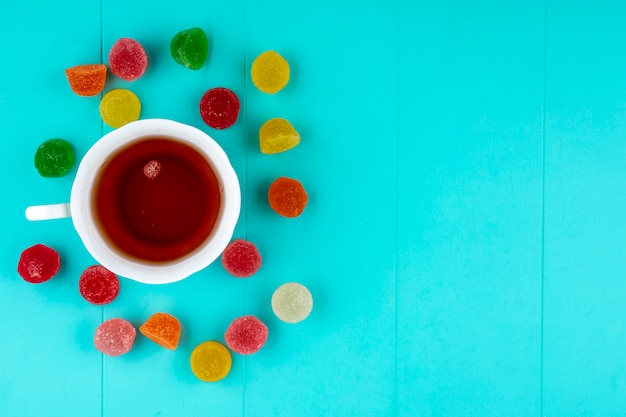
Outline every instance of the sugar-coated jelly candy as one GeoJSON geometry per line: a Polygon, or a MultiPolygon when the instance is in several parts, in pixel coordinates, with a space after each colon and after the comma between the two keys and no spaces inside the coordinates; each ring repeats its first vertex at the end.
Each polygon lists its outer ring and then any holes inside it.
{"type": "Polygon", "coordinates": [[[264,123],[261,127],[259,133],[260,149],[263,154],[273,154],[286,151],[296,146],[300,143],[300,136],[290,122],[282,118],[273,118],[264,123]]]}
{"type": "Polygon", "coordinates": [[[241,239],[236,239],[229,243],[222,253],[222,263],[225,269],[232,275],[239,278],[246,278],[251,276],[258,271],[262,263],[262,258],[256,246],[251,242],[241,239]]]}
{"type": "Polygon", "coordinates": [[[271,301],[272,310],[277,317],[281,320],[288,323],[297,323],[307,318],[312,310],[313,304],[313,300],[310,292],[304,285],[294,282],[284,284],[277,288],[273,294],[271,301]]]}
{"type": "Polygon", "coordinates": [[[87,65],[81,65],[72,67],[65,70],[66,76],[73,92],[80,96],[94,96],[103,91],[106,81],[107,66],[103,64],[91,64],[87,65]]]}
{"type": "Polygon", "coordinates": [[[269,189],[268,196],[269,204],[275,212],[283,216],[292,218],[300,215],[303,211],[308,201],[308,196],[302,184],[297,180],[285,177],[280,177],[273,182],[269,189]]]}
{"type": "Polygon", "coordinates": [[[95,265],[89,267],[83,271],[79,279],[79,292],[85,300],[93,304],[100,305],[111,303],[117,296],[120,290],[120,282],[116,275],[103,266],[99,265],[95,265]]]}
{"type": "Polygon", "coordinates": [[[221,88],[213,88],[205,92],[200,102],[200,111],[203,121],[209,126],[216,129],[224,129],[229,127],[234,124],[237,119],[240,109],[240,103],[238,98],[235,93],[228,89],[219,87],[221,88]]]}
{"type": "Polygon", "coordinates": [[[259,55],[253,62],[251,70],[251,75],[253,83],[260,91],[271,94],[274,94],[286,86],[290,77],[290,68],[288,62],[280,55],[274,51],[266,51],[259,55]]]}
{"type": "Polygon", "coordinates": [[[139,331],[146,337],[159,345],[171,350],[175,350],[177,347],[179,342],[181,331],[181,324],[177,319],[168,313],[159,312],[152,315],[145,323],[140,326],[139,331]]]}
{"type": "Polygon", "coordinates": [[[136,335],[136,330],[128,321],[121,318],[113,318],[102,323],[96,330],[94,337],[94,344],[97,350],[109,356],[120,356],[130,351],[134,342],[136,335]]]}
{"type": "Polygon", "coordinates": [[[141,44],[135,40],[130,38],[120,38],[113,45],[109,53],[109,63],[111,71],[114,75],[127,81],[132,81],[141,77],[147,69],[148,63],[147,55],[141,44]]]}
{"type": "Polygon", "coordinates": [[[224,335],[226,343],[230,349],[237,353],[245,355],[256,353],[263,347],[267,340],[268,336],[268,329],[266,325],[254,316],[249,315],[236,318],[228,327],[224,335]]]}
{"type": "Polygon", "coordinates": [[[35,153],[34,164],[39,174],[45,177],[61,177],[68,173],[74,164],[75,160],[74,150],[71,144],[65,140],[61,139],[51,139],[43,142],[38,148],[35,153]]]}
{"type": "Polygon", "coordinates": [[[37,244],[24,250],[19,258],[17,270],[20,276],[27,282],[36,284],[44,282],[52,278],[58,271],[60,267],[60,256],[57,251],[43,244],[37,244]]]}
{"type": "Polygon", "coordinates": [[[125,89],[114,89],[105,94],[101,101],[99,109],[102,118],[105,123],[111,127],[118,128],[139,118],[141,109],[141,104],[137,96],[129,90],[125,89]]]}
{"type": "Polygon", "coordinates": [[[205,382],[215,382],[220,380],[227,376],[230,371],[232,363],[232,358],[230,353],[224,345],[215,341],[205,341],[194,348],[190,358],[190,363],[192,371],[197,378],[205,382]]]}
{"type": "Polygon", "coordinates": [[[173,37],[170,46],[170,51],[173,58],[176,62],[192,70],[199,70],[205,63],[208,57],[209,45],[208,38],[205,32],[200,28],[195,27],[178,33],[173,37]]]}

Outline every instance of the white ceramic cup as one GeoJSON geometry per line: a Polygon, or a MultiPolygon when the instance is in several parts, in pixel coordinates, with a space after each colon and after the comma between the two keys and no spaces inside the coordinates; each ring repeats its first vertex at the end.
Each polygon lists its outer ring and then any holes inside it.
{"type": "Polygon", "coordinates": [[[155,284],[171,283],[185,278],[203,269],[217,259],[231,240],[240,213],[241,199],[240,187],[237,176],[225,152],[210,136],[195,127],[164,119],[144,119],[127,124],[105,135],[90,148],[80,163],[71,189],[70,204],[59,204],[31,206],[26,209],[26,217],[30,220],[46,220],[71,216],[75,228],[85,247],[97,262],[118,275],[144,283],[155,284]],[[221,199],[219,213],[211,233],[199,247],[190,253],[171,262],[159,263],[139,260],[126,255],[108,242],[96,224],[92,202],[93,187],[99,172],[109,157],[128,144],[144,137],[167,137],[192,146],[204,156],[216,175],[220,186],[221,199]]]}

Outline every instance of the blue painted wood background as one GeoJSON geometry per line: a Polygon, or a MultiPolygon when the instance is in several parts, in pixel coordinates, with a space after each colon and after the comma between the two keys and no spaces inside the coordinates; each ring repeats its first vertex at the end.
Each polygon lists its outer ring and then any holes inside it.
{"type": "Polygon", "coordinates": [[[8,2],[0,2],[0,165],[3,169],[0,241],[0,416],[407,416],[621,416],[626,414],[626,67],[626,4],[620,1],[598,0],[388,2],[339,0],[311,2],[234,0],[164,2],[160,1],[79,0],[8,2]],[[70,91],[63,70],[73,65],[107,62],[108,50],[119,37],[133,37],[145,46],[151,63],[143,78],[131,83],[109,77],[106,89],[129,87],[142,100],[142,118],[167,117],[204,129],[226,149],[241,181],[244,205],[235,235],[256,242],[265,259],[261,271],[248,281],[231,278],[218,262],[180,283],[150,287],[124,278],[119,298],[105,308],[87,304],[76,291],[79,273],[94,262],[80,243],[69,219],[29,224],[22,213],[27,205],[68,201],[75,168],[63,179],[42,179],[31,164],[36,147],[44,140],[58,136],[72,142],[79,158],[108,129],[98,115],[99,97],[79,98],[70,91]],[[271,328],[268,343],[256,356],[234,356],[232,373],[220,383],[204,384],[192,375],[187,361],[194,346],[207,339],[221,340],[230,320],[242,314],[256,314],[271,328]],[[181,320],[184,330],[178,351],[166,351],[139,335],[131,353],[119,358],[102,357],[92,346],[93,331],[104,319],[123,316],[138,326],[155,311],[169,311],[181,320]],[[225,86],[239,94],[243,111],[234,127],[216,132],[203,124],[196,106],[205,89],[225,86]],[[305,322],[290,326],[273,317],[269,303],[273,290],[287,280],[307,284],[315,299],[314,311],[305,322]],[[22,248],[41,242],[59,249],[64,264],[58,276],[43,285],[29,285],[15,271],[22,248]],[[195,26],[204,27],[212,43],[208,64],[196,73],[177,65],[169,55],[169,41],[176,32],[195,26]],[[277,95],[264,95],[253,86],[249,74],[253,59],[268,48],[279,51],[291,64],[292,79],[277,95]],[[266,188],[279,175],[301,179],[311,199],[300,219],[279,218],[266,203],[266,188]],[[302,144],[285,154],[266,156],[258,151],[258,128],[271,117],[287,117],[302,134],[302,144]]]}

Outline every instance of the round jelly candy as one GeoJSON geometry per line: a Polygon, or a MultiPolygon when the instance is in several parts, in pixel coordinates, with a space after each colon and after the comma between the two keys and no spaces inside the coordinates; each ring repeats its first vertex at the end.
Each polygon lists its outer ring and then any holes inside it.
{"type": "Polygon", "coordinates": [[[100,113],[103,120],[106,124],[113,128],[118,128],[139,118],[141,109],[141,104],[137,96],[132,92],[126,89],[114,89],[105,94],[100,103],[100,113]]]}
{"type": "Polygon", "coordinates": [[[134,342],[136,335],[136,330],[128,321],[120,318],[113,318],[102,323],[96,330],[94,337],[94,344],[97,350],[109,356],[120,356],[130,351],[134,342]]]}
{"type": "Polygon", "coordinates": [[[231,368],[232,362],[232,358],[230,353],[224,345],[215,341],[205,341],[194,348],[190,358],[190,363],[192,371],[196,377],[205,382],[215,382],[220,380],[227,376],[231,368]]]}
{"type": "Polygon", "coordinates": [[[271,300],[272,309],[275,315],[281,320],[288,323],[297,323],[307,318],[312,310],[313,304],[313,300],[311,294],[307,288],[299,283],[292,282],[281,285],[274,293],[271,300]]]}
{"type": "Polygon", "coordinates": [[[135,40],[130,38],[119,38],[112,47],[109,53],[109,63],[111,71],[114,75],[127,81],[132,81],[141,77],[146,70],[148,63],[147,55],[141,44],[135,40]]]}
{"type": "Polygon", "coordinates": [[[74,93],[80,96],[94,96],[102,92],[105,86],[107,69],[106,65],[100,64],[91,64],[85,65],[76,66],[66,69],[65,73],[71,88],[74,93]]]}
{"type": "Polygon", "coordinates": [[[236,239],[231,242],[224,250],[222,254],[222,264],[227,271],[234,276],[240,278],[246,278],[251,276],[258,271],[262,263],[262,258],[256,246],[251,242],[241,239],[236,239]]]}
{"type": "Polygon", "coordinates": [[[273,182],[269,189],[268,196],[269,204],[275,212],[283,216],[292,218],[300,215],[303,211],[308,201],[308,196],[301,183],[297,180],[285,177],[280,177],[273,182]]]}
{"type": "Polygon", "coordinates": [[[60,257],[57,251],[43,244],[37,244],[24,250],[20,256],[17,269],[20,276],[27,282],[36,284],[44,282],[52,278],[58,271],[60,267],[60,257]]]}
{"type": "Polygon", "coordinates": [[[290,70],[288,62],[280,55],[274,51],[266,51],[258,56],[253,62],[251,70],[251,75],[253,83],[260,91],[271,94],[274,94],[286,86],[290,77],[290,70]]]}
{"type": "Polygon", "coordinates": [[[74,150],[70,143],[62,139],[50,139],[41,144],[36,151],[34,159],[35,166],[40,175],[44,177],[61,177],[68,173],[74,164],[75,160],[74,150]]]}
{"type": "Polygon", "coordinates": [[[177,347],[179,342],[181,331],[181,324],[176,318],[169,314],[161,312],[152,315],[145,323],[140,326],[139,331],[146,337],[159,345],[171,350],[175,350],[177,347]]]}
{"type": "Polygon", "coordinates": [[[229,127],[234,124],[238,116],[240,108],[240,103],[238,97],[231,90],[224,88],[214,88],[206,91],[200,102],[200,111],[203,121],[209,126],[216,129],[224,129],[229,127]]]}
{"type": "Polygon", "coordinates": [[[269,120],[262,125],[259,132],[260,149],[263,154],[273,154],[286,151],[296,146],[300,143],[300,136],[291,124],[290,122],[282,118],[275,118],[269,120]]]}
{"type": "Polygon", "coordinates": [[[230,349],[239,354],[247,355],[255,353],[261,349],[267,341],[268,335],[268,329],[266,325],[257,318],[249,315],[240,317],[234,320],[227,329],[224,336],[226,343],[230,349]]]}
{"type": "Polygon", "coordinates": [[[85,300],[93,304],[100,305],[111,303],[118,295],[120,288],[120,284],[119,280],[115,274],[104,267],[100,265],[94,265],[84,270],[79,279],[79,292],[85,300]]]}
{"type": "Polygon", "coordinates": [[[170,46],[170,51],[173,58],[176,62],[192,70],[199,70],[205,63],[208,57],[209,45],[208,38],[205,32],[200,28],[195,27],[178,33],[172,38],[170,46]]]}

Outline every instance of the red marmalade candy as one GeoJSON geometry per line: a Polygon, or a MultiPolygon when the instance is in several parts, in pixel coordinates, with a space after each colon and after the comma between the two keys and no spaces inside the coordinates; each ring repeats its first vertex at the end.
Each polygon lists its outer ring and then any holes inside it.
{"type": "Polygon", "coordinates": [[[231,90],[224,88],[214,88],[207,91],[203,96],[200,102],[200,110],[201,116],[205,123],[209,126],[216,129],[224,129],[229,127],[234,124],[238,116],[240,108],[240,103],[238,97],[231,90]]]}
{"type": "Polygon", "coordinates": [[[24,250],[21,255],[18,264],[18,273],[24,280],[30,283],[42,283],[52,278],[58,271],[60,267],[60,257],[57,251],[49,247],[42,244],[37,244],[24,250]]]}
{"type": "Polygon", "coordinates": [[[129,38],[119,38],[112,47],[109,53],[109,63],[111,71],[113,74],[127,81],[132,81],[141,77],[146,70],[148,63],[147,55],[143,47],[136,40],[129,38]]]}
{"type": "Polygon", "coordinates": [[[262,263],[262,258],[256,246],[251,242],[241,239],[236,239],[229,244],[222,253],[222,264],[227,271],[234,276],[240,278],[246,278],[251,276],[258,271],[262,263]]]}
{"type": "Polygon", "coordinates": [[[268,337],[268,330],[267,326],[254,316],[249,315],[240,317],[234,320],[225,332],[225,342],[234,352],[245,355],[253,354],[260,350],[266,342],[268,337]]]}
{"type": "Polygon", "coordinates": [[[107,304],[113,301],[119,293],[120,288],[120,284],[119,280],[115,274],[104,267],[99,265],[88,267],[81,275],[79,281],[79,290],[84,299],[92,304],[101,305],[107,304]]]}

